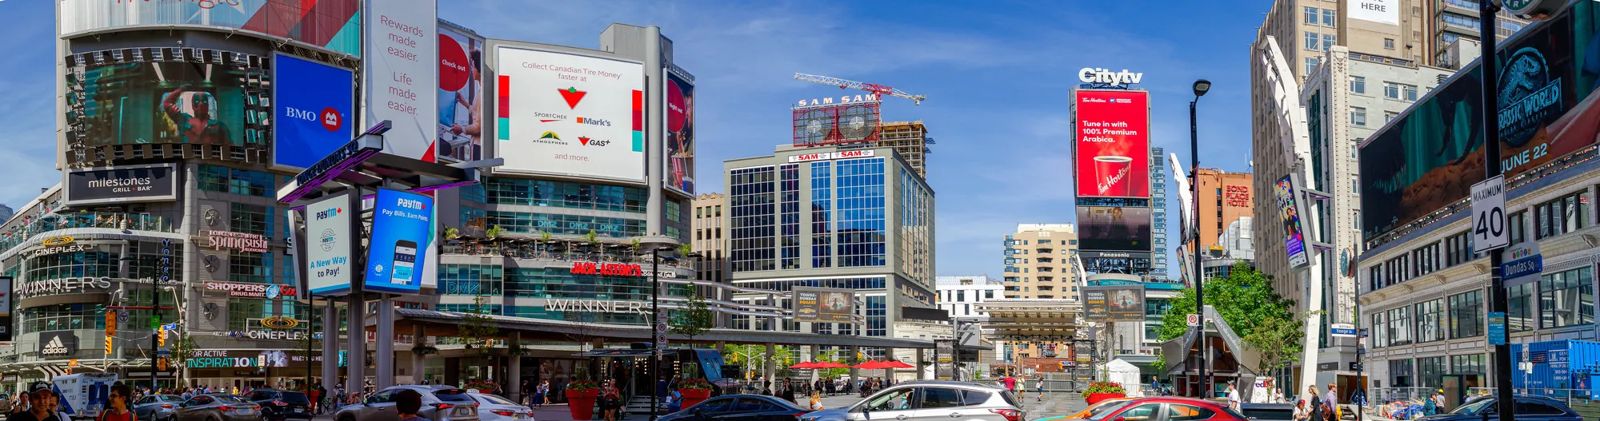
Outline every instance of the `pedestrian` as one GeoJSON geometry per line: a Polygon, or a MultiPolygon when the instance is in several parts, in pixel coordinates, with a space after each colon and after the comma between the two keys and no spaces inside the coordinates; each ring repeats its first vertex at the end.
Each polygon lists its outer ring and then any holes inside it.
{"type": "Polygon", "coordinates": [[[131,388],[121,383],[117,383],[111,387],[108,397],[109,405],[97,416],[96,421],[135,421],[134,415],[129,409],[129,399],[131,392],[131,388]]]}
{"type": "Polygon", "coordinates": [[[1296,403],[1294,410],[1293,417],[1293,421],[1310,421],[1310,417],[1311,415],[1305,400],[1301,400],[1296,403]]]}
{"type": "Polygon", "coordinates": [[[1316,385],[1312,384],[1307,386],[1307,390],[1306,394],[1302,399],[1307,401],[1309,414],[1309,419],[1313,421],[1324,421],[1327,412],[1325,404],[1319,394],[1316,385]]]}
{"type": "Polygon", "coordinates": [[[1241,405],[1241,397],[1235,382],[1231,381],[1227,383],[1227,396],[1229,408],[1236,412],[1240,411],[1241,405]]]}
{"type": "Polygon", "coordinates": [[[548,380],[541,380],[541,382],[536,386],[533,398],[531,403],[533,407],[541,407],[547,403],[547,396],[549,392],[550,385],[548,380]]]}
{"type": "Polygon", "coordinates": [[[1445,397],[1442,389],[1437,389],[1435,393],[1432,395],[1431,399],[1438,410],[1441,413],[1445,411],[1445,397]]]}
{"type": "Polygon", "coordinates": [[[408,389],[403,389],[394,394],[395,406],[400,421],[411,421],[420,419],[419,413],[422,405],[422,398],[420,393],[414,390],[408,389]]]}
{"type": "Polygon", "coordinates": [[[622,402],[619,390],[613,385],[608,385],[602,399],[601,406],[604,421],[618,421],[618,409],[622,406],[622,402]]]}
{"type": "Polygon", "coordinates": [[[1331,409],[1332,413],[1329,415],[1336,420],[1342,418],[1342,409],[1339,405],[1339,397],[1336,384],[1331,383],[1327,385],[1328,389],[1323,398],[1323,400],[1327,406],[1331,409]]]}
{"type": "Polygon", "coordinates": [[[820,411],[824,409],[821,400],[820,392],[814,391],[810,394],[809,403],[807,407],[810,411],[820,411]]]}
{"type": "Polygon", "coordinates": [[[17,401],[13,406],[8,416],[8,421],[10,418],[19,414],[27,413],[31,408],[32,396],[30,392],[24,390],[17,393],[17,401]]]}
{"type": "Polygon", "coordinates": [[[321,395],[320,390],[320,386],[313,388],[308,386],[308,391],[306,392],[308,396],[310,409],[313,414],[318,414],[319,400],[321,395]]]}
{"type": "Polygon", "coordinates": [[[1036,378],[1036,402],[1042,402],[1044,395],[1045,382],[1044,377],[1041,375],[1036,378]]]}

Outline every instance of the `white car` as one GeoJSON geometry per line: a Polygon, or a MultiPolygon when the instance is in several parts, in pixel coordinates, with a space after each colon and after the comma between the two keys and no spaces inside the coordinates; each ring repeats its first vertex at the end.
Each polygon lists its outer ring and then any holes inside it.
{"type": "Polygon", "coordinates": [[[498,395],[481,393],[469,391],[468,395],[478,403],[478,413],[480,421],[534,421],[533,413],[531,409],[498,395]]]}

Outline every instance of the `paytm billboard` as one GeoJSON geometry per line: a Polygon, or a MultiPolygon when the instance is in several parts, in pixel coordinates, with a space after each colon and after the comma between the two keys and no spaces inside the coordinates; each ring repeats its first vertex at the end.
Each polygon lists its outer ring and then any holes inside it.
{"type": "Polygon", "coordinates": [[[1081,89],[1075,91],[1074,106],[1076,137],[1074,152],[1076,191],[1078,197],[1149,198],[1149,107],[1148,92],[1132,90],[1095,90],[1081,89]]]}
{"type": "Polygon", "coordinates": [[[273,71],[274,103],[274,163],[280,167],[307,168],[352,139],[351,114],[354,95],[353,71],[278,52],[274,59],[273,71]]]}
{"type": "Polygon", "coordinates": [[[166,29],[176,27],[220,28],[229,32],[240,31],[273,38],[284,39],[352,56],[360,56],[360,0],[159,0],[125,1],[103,0],[58,0],[59,33],[66,38],[118,29],[140,27],[166,29]]]}
{"type": "Polygon", "coordinates": [[[420,194],[384,189],[379,189],[373,204],[373,222],[371,238],[368,244],[368,256],[363,288],[367,292],[414,294],[419,293],[427,259],[423,258],[430,244],[433,227],[433,198],[420,194]]]}
{"type": "Polygon", "coordinates": [[[351,199],[344,195],[335,195],[311,204],[305,208],[305,249],[307,289],[311,295],[337,295],[347,293],[351,290],[352,260],[351,226],[353,217],[359,210],[350,208],[351,199]]]}
{"type": "Polygon", "coordinates": [[[535,50],[500,44],[494,50],[496,54],[494,154],[505,161],[495,172],[591,177],[642,183],[645,179],[643,120],[643,98],[644,76],[642,65],[620,60],[535,50]]]}

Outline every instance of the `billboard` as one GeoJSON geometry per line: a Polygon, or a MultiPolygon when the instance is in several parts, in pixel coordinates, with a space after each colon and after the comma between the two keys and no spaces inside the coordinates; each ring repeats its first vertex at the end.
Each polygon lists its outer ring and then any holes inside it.
{"type": "Polygon", "coordinates": [[[272,67],[273,95],[273,145],[275,165],[305,169],[354,138],[350,120],[354,98],[354,73],[349,70],[286,54],[276,53],[272,67]]]}
{"type": "Polygon", "coordinates": [[[845,101],[841,98],[841,103],[833,104],[829,101],[823,105],[806,105],[793,108],[793,145],[797,147],[809,147],[859,143],[877,140],[881,131],[881,103],[875,95],[859,95],[854,99],[845,101]]]}
{"type": "Polygon", "coordinates": [[[363,41],[366,51],[374,52],[363,60],[363,127],[370,127],[386,120],[393,122],[392,129],[384,134],[384,153],[431,162],[435,161],[434,141],[437,136],[436,120],[438,104],[436,98],[426,96],[429,87],[438,79],[438,44],[436,0],[366,0],[363,14],[365,30],[363,41]]]}
{"type": "Polygon", "coordinates": [[[482,96],[483,92],[482,67],[484,48],[484,38],[454,27],[441,25],[438,29],[438,78],[437,107],[438,111],[436,153],[439,158],[462,161],[474,161],[482,158],[482,96]]]}
{"type": "Polygon", "coordinates": [[[351,291],[352,262],[351,257],[352,247],[351,228],[352,220],[358,212],[350,207],[351,199],[344,195],[335,195],[308,205],[305,209],[305,249],[307,289],[311,295],[338,295],[351,291]]]}
{"type": "Polygon", "coordinates": [[[645,150],[643,129],[644,75],[642,66],[638,63],[499,45],[495,51],[497,98],[494,155],[506,161],[497,171],[601,178],[635,182],[645,182],[645,150]]]}
{"type": "Polygon", "coordinates": [[[1145,321],[1144,289],[1142,285],[1118,285],[1116,286],[1087,286],[1081,287],[1083,297],[1082,301],[1087,320],[1093,322],[1118,321],[1145,321]]]}
{"type": "Polygon", "coordinates": [[[1347,16],[1352,19],[1356,19],[1391,25],[1399,25],[1399,16],[1401,8],[1398,0],[1346,0],[1347,16]]]}
{"type": "Polygon", "coordinates": [[[1300,217],[1301,213],[1298,197],[1293,186],[1292,176],[1286,176],[1274,182],[1274,190],[1280,218],[1284,231],[1285,250],[1291,267],[1303,267],[1309,263],[1306,249],[1307,243],[1304,237],[1303,224],[1300,217]]]}
{"type": "Polygon", "coordinates": [[[162,29],[185,26],[215,28],[226,32],[243,31],[256,35],[284,39],[356,57],[360,56],[360,0],[159,0],[153,1],[59,0],[58,7],[59,32],[65,40],[79,35],[131,27],[150,27],[162,29]]]}
{"type": "MultiPolygon", "coordinates": [[[[1600,6],[1594,2],[1577,2],[1550,20],[1525,29],[1503,44],[1496,56],[1499,70],[1500,164],[1509,184],[1526,172],[1593,146],[1600,137],[1600,66],[1594,63],[1600,55],[1600,6]]],[[[1362,231],[1367,241],[1468,197],[1470,186],[1485,178],[1481,116],[1481,67],[1475,64],[1436,89],[1366,141],[1360,149],[1362,231]]]]}
{"type": "Polygon", "coordinates": [[[1105,274],[1145,274],[1151,270],[1151,252],[1123,252],[1101,251],[1080,251],[1079,256],[1086,272],[1105,274]]]}
{"type": "Polygon", "coordinates": [[[694,84],[692,76],[684,76],[669,69],[663,69],[666,96],[665,113],[665,150],[664,165],[666,181],[665,186],[691,196],[695,194],[694,175],[694,122],[693,118],[694,96],[694,84]]]}
{"type": "Polygon", "coordinates": [[[1076,193],[1078,197],[1113,197],[1146,198],[1150,196],[1149,163],[1149,107],[1148,92],[1131,90],[1095,90],[1081,89],[1075,91],[1074,108],[1075,134],[1076,138],[1074,150],[1076,193]]]}
{"type": "Polygon", "coordinates": [[[1079,249],[1087,251],[1117,251],[1150,252],[1152,245],[1152,209],[1147,207],[1117,206],[1086,206],[1080,205],[1075,207],[1079,231],[1079,249]]]}
{"type": "Polygon", "coordinates": [[[423,258],[430,243],[433,230],[433,198],[424,195],[380,188],[374,200],[372,233],[369,241],[363,289],[368,292],[414,294],[419,293],[427,259],[423,258]]]}
{"type": "Polygon", "coordinates": [[[223,51],[164,48],[136,50],[133,56],[118,54],[125,61],[71,60],[66,79],[66,126],[68,143],[81,154],[67,153],[68,162],[94,160],[81,155],[82,147],[142,144],[192,144],[266,147],[269,113],[263,100],[267,92],[265,71],[261,58],[223,51]]]}
{"type": "Polygon", "coordinates": [[[153,164],[151,165],[131,165],[103,168],[70,170],[65,173],[66,180],[63,184],[66,206],[103,205],[125,203],[171,201],[177,200],[178,178],[179,171],[176,164],[153,164]]]}
{"type": "Polygon", "coordinates": [[[852,323],[854,319],[854,310],[855,302],[853,290],[794,287],[793,291],[794,297],[791,303],[795,322],[845,323],[852,323]]]}

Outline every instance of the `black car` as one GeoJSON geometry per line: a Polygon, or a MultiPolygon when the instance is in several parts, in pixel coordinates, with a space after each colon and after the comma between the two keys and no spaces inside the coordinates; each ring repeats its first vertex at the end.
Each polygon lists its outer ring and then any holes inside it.
{"type": "Polygon", "coordinates": [[[800,416],[810,412],[788,401],[769,396],[749,394],[739,394],[714,397],[674,413],[660,417],[658,421],[693,421],[706,420],[727,421],[794,421],[800,416]]]}
{"type": "Polygon", "coordinates": [[[248,396],[248,400],[261,406],[261,410],[263,418],[270,421],[279,421],[287,419],[311,419],[310,402],[306,394],[299,392],[268,389],[257,389],[248,396]]]}
{"type": "MultiPolygon", "coordinates": [[[[1516,405],[1515,419],[1522,421],[1574,421],[1583,420],[1582,416],[1560,401],[1546,397],[1522,395],[1514,397],[1516,405]]],[[[1470,401],[1449,413],[1424,417],[1420,420],[1431,421],[1454,421],[1481,420],[1486,417],[1493,418],[1498,411],[1497,399],[1493,397],[1470,401]]]]}
{"type": "Polygon", "coordinates": [[[1294,404],[1284,403],[1241,403],[1239,412],[1248,419],[1252,420],[1267,421],[1292,421],[1294,413],[1294,404]]]}

